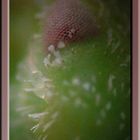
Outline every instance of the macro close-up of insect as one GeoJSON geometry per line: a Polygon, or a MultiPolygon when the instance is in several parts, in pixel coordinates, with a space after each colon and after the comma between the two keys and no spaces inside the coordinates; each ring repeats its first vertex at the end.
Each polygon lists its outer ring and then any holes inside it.
{"type": "Polygon", "coordinates": [[[10,93],[10,140],[86,140],[131,140],[131,53],[131,45],[130,38],[131,32],[130,13],[130,0],[107,0],[43,0],[11,0],[10,5],[10,93]]]}

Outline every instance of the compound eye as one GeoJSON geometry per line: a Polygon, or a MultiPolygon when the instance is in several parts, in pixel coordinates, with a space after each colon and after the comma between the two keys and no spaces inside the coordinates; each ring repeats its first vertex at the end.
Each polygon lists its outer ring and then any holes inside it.
{"type": "Polygon", "coordinates": [[[91,14],[90,11],[81,1],[77,0],[58,0],[60,1],[56,1],[52,7],[52,11],[48,17],[48,21],[45,26],[45,37],[44,35],[45,46],[52,44],[56,47],[57,47],[58,42],[63,41],[67,44],[72,42],[75,41],[81,41],[89,37],[96,35],[95,31],[98,29],[95,21],[94,15],[91,14]],[[90,27],[89,25],[90,22],[90,27]]]}

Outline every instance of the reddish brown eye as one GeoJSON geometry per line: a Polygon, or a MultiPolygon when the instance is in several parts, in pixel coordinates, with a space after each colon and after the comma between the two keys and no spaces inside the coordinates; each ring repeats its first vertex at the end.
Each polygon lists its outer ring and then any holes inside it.
{"type": "Polygon", "coordinates": [[[84,4],[79,1],[81,0],[57,0],[52,7],[50,14],[47,18],[47,20],[45,26],[45,33],[44,38],[45,44],[48,48],[49,45],[54,45],[56,48],[59,41],[61,41],[67,44],[68,43],[82,40],[90,36],[91,37],[95,35],[96,35],[98,29],[96,24],[94,16],[90,13],[88,8],[83,5],[84,4]]]}

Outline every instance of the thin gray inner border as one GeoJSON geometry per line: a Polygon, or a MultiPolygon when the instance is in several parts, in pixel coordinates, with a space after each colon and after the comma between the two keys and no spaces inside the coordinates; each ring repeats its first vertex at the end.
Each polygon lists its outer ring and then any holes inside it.
{"type": "Polygon", "coordinates": [[[9,0],[2,0],[2,99],[1,97],[2,101],[2,140],[9,140],[9,95],[8,97],[9,93],[9,0]]]}
{"type": "MultiPolygon", "coordinates": [[[[9,0],[2,0],[2,140],[9,140],[9,96],[7,95],[11,94],[9,92],[9,48],[10,50],[9,41],[9,0]]],[[[132,132],[133,134],[133,140],[138,140],[138,0],[132,0],[133,2],[133,49],[133,79],[133,120],[132,132]]]]}
{"type": "MultiPolygon", "coordinates": [[[[140,27],[139,29],[140,25],[140,2],[138,2],[138,10],[139,8],[138,13],[138,97],[139,95],[138,102],[139,100],[138,104],[139,102],[138,107],[138,128],[140,128],[140,72],[139,74],[140,66],[140,36],[139,35],[140,31],[140,27]]],[[[138,139],[140,140],[140,129],[138,129],[138,139]]]]}
{"type": "Polygon", "coordinates": [[[134,140],[138,140],[138,0],[132,0],[133,4],[133,32],[132,30],[133,34],[133,38],[132,36],[133,41],[132,48],[133,53],[132,56],[133,56],[132,61],[132,73],[133,71],[132,76],[133,76],[132,79],[132,100],[133,98],[132,103],[133,103],[132,106],[132,134],[133,137],[131,138],[134,140]]]}

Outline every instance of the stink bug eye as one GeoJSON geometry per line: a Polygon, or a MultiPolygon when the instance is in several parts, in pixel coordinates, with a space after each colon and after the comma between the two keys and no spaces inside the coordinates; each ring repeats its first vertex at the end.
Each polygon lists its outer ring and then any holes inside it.
{"type": "Polygon", "coordinates": [[[62,41],[63,42],[66,44],[71,42],[80,41],[88,37],[95,36],[98,31],[98,28],[96,24],[94,16],[90,13],[89,9],[85,6],[78,0],[60,0],[55,2],[51,9],[52,10],[51,14],[47,17],[47,20],[45,24],[45,29],[44,38],[45,46],[49,47],[52,43],[57,49],[58,42],[62,41]]]}

